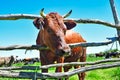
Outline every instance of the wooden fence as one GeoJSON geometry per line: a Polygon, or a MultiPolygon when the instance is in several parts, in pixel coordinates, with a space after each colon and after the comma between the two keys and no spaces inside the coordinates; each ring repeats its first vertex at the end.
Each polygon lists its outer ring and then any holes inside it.
{"type": "MultiPolygon", "coordinates": [[[[92,70],[99,69],[103,69],[107,68],[116,67],[120,66],[120,59],[116,59],[112,60],[106,59],[108,60],[104,60],[95,62],[76,62],[66,63],[54,64],[43,66],[30,66],[14,67],[1,67],[0,70],[0,76],[3,77],[21,78],[27,78],[35,80],[39,78],[41,79],[46,78],[53,78],[66,77],[74,75],[78,73],[80,73],[92,70]],[[72,71],[61,73],[42,73],[36,72],[40,69],[53,67],[60,66],[64,66],[67,65],[91,65],[89,66],[88,66],[72,70],[72,71]],[[34,72],[24,72],[26,71],[22,72],[18,70],[34,70],[36,71],[34,72]],[[18,71],[16,72],[17,69],[18,71]]],[[[98,46],[107,45],[114,42],[118,40],[120,44],[120,27],[118,18],[114,2],[114,0],[109,0],[110,2],[111,7],[113,14],[115,22],[115,24],[109,23],[104,21],[98,20],[93,20],[89,19],[85,20],[81,19],[77,20],[73,19],[78,23],[85,23],[83,24],[89,23],[100,24],[114,28],[116,28],[117,29],[118,37],[110,38],[110,41],[105,42],[101,42],[95,43],[94,42],[90,43],[81,43],[69,44],[70,47],[81,46],[85,47],[94,46],[98,46]]],[[[26,19],[34,19],[40,16],[35,15],[25,14],[14,14],[12,15],[0,15],[0,20],[9,20],[26,19]]],[[[23,45],[24,46],[20,45],[13,45],[11,46],[5,47],[1,46],[0,49],[1,50],[6,50],[23,49],[28,49],[26,50],[35,49],[49,49],[44,47],[43,47],[39,45],[25,45],[27,46],[23,45]]],[[[67,18],[66,20],[68,20],[67,18]]]]}
{"type": "Polygon", "coordinates": [[[2,77],[17,78],[24,78],[31,79],[35,80],[41,78],[39,79],[54,78],[54,79],[57,78],[66,77],[74,75],[78,73],[86,72],[89,71],[99,69],[104,69],[108,68],[119,67],[120,65],[120,59],[108,59],[106,60],[102,60],[94,62],[76,62],[64,63],[54,64],[43,66],[30,66],[14,67],[4,67],[0,68],[0,76],[2,77]],[[43,69],[49,68],[52,67],[61,66],[65,66],[68,65],[90,65],[92,66],[88,66],[72,70],[72,71],[61,73],[41,73],[37,72],[38,70],[43,69]],[[28,72],[22,71],[22,72],[18,70],[36,70],[33,72],[28,72]],[[15,71],[13,70],[17,70],[17,72],[15,71]]]}

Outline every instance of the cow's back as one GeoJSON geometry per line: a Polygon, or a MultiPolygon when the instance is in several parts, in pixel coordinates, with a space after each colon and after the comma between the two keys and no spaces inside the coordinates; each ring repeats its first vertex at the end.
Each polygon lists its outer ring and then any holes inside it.
{"type": "MultiPolygon", "coordinates": [[[[74,43],[86,42],[86,40],[82,38],[82,36],[78,33],[75,32],[71,30],[67,30],[65,38],[67,44],[74,43]]],[[[78,58],[79,60],[81,56],[84,56],[84,52],[82,52],[86,50],[85,49],[86,48],[80,47],[75,47],[73,48],[72,49],[72,54],[71,55],[66,57],[65,60],[65,62],[74,62],[78,60],[78,58]],[[84,50],[83,50],[83,49],[84,49],[84,50]]],[[[85,52],[85,53],[86,53],[87,52],[85,52]]]]}
{"type": "Polygon", "coordinates": [[[84,40],[80,34],[71,30],[67,30],[66,32],[65,39],[67,44],[72,43],[87,42],[85,41],[87,40],[84,40]]]}

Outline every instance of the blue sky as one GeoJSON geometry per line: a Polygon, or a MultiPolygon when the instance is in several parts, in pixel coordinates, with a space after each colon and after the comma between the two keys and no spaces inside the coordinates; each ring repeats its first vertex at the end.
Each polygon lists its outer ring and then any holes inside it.
{"type": "MultiPolygon", "coordinates": [[[[15,1],[9,0],[1,0],[0,3],[0,15],[9,14],[16,14],[20,13],[27,14],[32,14],[39,15],[39,13],[42,8],[45,8],[45,10],[44,10],[46,14],[50,12],[57,12],[62,15],[63,15],[69,11],[70,10],[72,10],[73,11],[70,17],[68,18],[83,19],[98,19],[113,23],[115,23],[114,22],[110,6],[109,1],[110,0],[13,0],[15,1]]],[[[30,45],[35,44],[36,39],[38,31],[34,26],[32,22],[34,21],[32,20],[28,20],[23,19],[19,20],[14,20],[16,21],[10,20],[0,20],[0,46],[5,46],[18,44],[21,45],[25,45],[23,44],[30,45]]],[[[101,25],[91,24],[78,24],[73,30],[80,33],[87,41],[88,42],[95,42],[106,41],[106,37],[114,37],[116,34],[116,29],[115,29],[101,25]]],[[[15,50],[11,51],[0,51],[0,55],[3,56],[17,55],[21,57],[21,58],[28,57],[32,57],[37,56],[39,55],[38,51],[34,50],[32,51],[28,51],[27,54],[24,54],[25,50],[15,50]]],[[[91,47],[87,49],[87,53],[94,53],[110,49],[111,45],[107,45],[109,46],[95,47],[91,47]]],[[[120,16],[120,0],[114,0],[115,2],[118,13],[120,16]]]]}

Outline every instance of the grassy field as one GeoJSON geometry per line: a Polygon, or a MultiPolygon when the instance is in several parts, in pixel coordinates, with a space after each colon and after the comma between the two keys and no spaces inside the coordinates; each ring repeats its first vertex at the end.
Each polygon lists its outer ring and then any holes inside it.
{"type": "MultiPolygon", "coordinates": [[[[118,67],[114,68],[104,69],[101,69],[95,70],[87,72],[86,71],[86,76],[85,80],[120,80],[120,68],[118,67]]],[[[88,61],[95,61],[105,59],[103,58],[97,57],[99,58],[91,57],[93,58],[88,57],[87,60],[88,61]]]]}
{"type": "MultiPolygon", "coordinates": [[[[86,75],[85,80],[120,80],[120,68],[118,67],[116,68],[102,69],[90,71],[85,73],[87,74],[86,75]]],[[[95,61],[104,59],[105,58],[96,57],[98,58],[94,57],[87,57],[87,61],[95,61]]],[[[25,79],[11,78],[5,78],[1,77],[0,80],[31,80],[29,79],[25,79]]],[[[71,76],[70,79],[71,80],[78,80],[78,79],[77,75],[73,75],[75,76],[71,76]]],[[[55,68],[51,68],[50,67],[49,72],[54,72],[55,68]]],[[[15,64],[12,66],[21,66],[24,64],[20,63],[19,64],[15,64]]],[[[40,65],[40,63],[34,63],[36,64],[31,64],[36,66],[39,65],[40,65]]],[[[54,80],[52,79],[46,79],[49,80],[54,80]]]]}

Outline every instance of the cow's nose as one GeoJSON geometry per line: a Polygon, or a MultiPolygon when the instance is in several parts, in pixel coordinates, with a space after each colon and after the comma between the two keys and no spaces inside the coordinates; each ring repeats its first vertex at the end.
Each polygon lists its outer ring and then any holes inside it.
{"type": "Polygon", "coordinates": [[[71,50],[69,49],[64,49],[66,50],[60,49],[58,50],[56,50],[56,55],[59,56],[67,56],[71,55],[71,50]]]}

